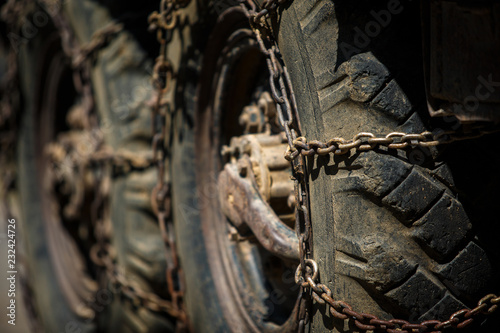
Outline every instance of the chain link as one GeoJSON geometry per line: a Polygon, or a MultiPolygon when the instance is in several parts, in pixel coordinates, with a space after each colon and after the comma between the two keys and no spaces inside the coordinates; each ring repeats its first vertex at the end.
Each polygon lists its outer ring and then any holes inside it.
{"type": "MultiPolygon", "coordinates": [[[[163,99],[164,94],[168,91],[173,74],[172,67],[166,56],[166,46],[170,39],[166,37],[176,25],[178,10],[189,2],[162,1],[160,5],[160,12],[154,12],[149,18],[150,28],[158,28],[158,40],[160,44],[160,54],[156,61],[153,74],[153,81],[157,92],[152,114],[152,130],[153,134],[152,145],[152,156],[144,158],[128,152],[113,152],[105,147],[89,155],[88,159],[101,165],[101,169],[109,169],[101,175],[99,190],[94,207],[105,207],[103,204],[109,194],[107,184],[110,180],[106,181],[111,173],[109,168],[130,170],[134,168],[144,168],[152,166],[157,167],[157,183],[151,194],[151,203],[159,225],[166,248],[166,261],[167,265],[166,276],[169,295],[171,299],[163,299],[154,293],[145,291],[135,282],[127,278],[116,263],[113,249],[110,242],[111,226],[108,213],[102,208],[101,218],[97,219],[95,233],[97,242],[90,252],[90,256],[94,263],[103,268],[111,284],[130,300],[136,306],[141,306],[156,312],[164,312],[177,319],[176,332],[188,331],[187,318],[182,302],[183,292],[182,270],[179,265],[174,236],[173,226],[170,219],[170,190],[169,185],[165,180],[165,162],[167,155],[165,144],[166,134],[166,120],[168,105],[163,99]]],[[[96,33],[90,43],[79,51],[73,61],[74,67],[81,67],[88,58],[100,48],[106,45],[110,38],[115,35],[123,29],[123,24],[111,24],[96,33]]]]}
{"type": "Polygon", "coordinates": [[[112,225],[110,217],[108,201],[111,187],[111,170],[112,164],[110,160],[104,160],[100,159],[96,168],[97,180],[96,178],[97,189],[91,209],[92,220],[95,222],[94,231],[96,242],[92,247],[89,254],[92,261],[105,272],[111,287],[115,293],[120,293],[130,300],[133,305],[137,307],[143,307],[155,312],[164,312],[174,317],[179,317],[181,314],[171,301],[161,298],[153,292],[144,291],[142,287],[133,280],[129,279],[117,264],[115,251],[111,244],[112,225]]]}
{"type": "Polygon", "coordinates": [[[500,131],[498,126],[479,126],[462,132],[452,131],[437,131],[433,133],[429,131],[425,131],[421,133],[412,133],[392,132],[384,136],[378,137],[372,133],[368,132],[361,132],[355,135],[350,141],[343,138],[337,137],[324,141],[313,140],[309,141],[304,137],[299,137],[293,140],[285,153],[285,158],[290,161],[294,160],[299,154],[304,156],[325,155],[331,154],[338,155],[346,154],[353,149],[359,151],[369,151],[383,147],[394,150],[421,147],[431,147],[463,140],[478,138],[484,135],[500,131]]]}
{"type": "Polygon", "coordinates": [[[74,68],[81,68],[85,61],[91,58],[96,53],[104,47],[119,33],[124,30],[124,24],[119,22],[112,22],[107,25],[101,29],[96,31],[91,38],[88,44],[82,46],[77,50],[73,56],[73,62],[72,64],[74,68]]]}
{"type": "Polygon", "coordinates": [[[167,135],[167,117],[171,116],[170,107],[171,101],[165,98],[171,87],[171,82],[174,77],[173,67],[167,55],[167,46],[172,37],[172,32],[179,20],[180,10],[189,4],[191,0],[161,0],[159,11],[153,12],[148,19],[150,32],[156,30],[157,40],[160,45],[160,52],[153,69],[153,84],[156,89],[156,96],[152,111],[152,132],[153,138],[152,142],[153,160],[157,169],[157,184],[153,189],[151,195],[152,206],[158,221],[165,247],[165,254],[167,267],[166,276],[168,291],[171,298],[171,306],[176,314],[172,315],[177,318],[176,325],[176,331],[188,331],[187,317],[184,307],[183,299],[184,293],[184,285],[183,272],[179,262],[176,245],[174,228],[170,214],[170,186],[165,180],[167,149],[166,145],[167,135]]]}
{"type": "MultiPolygon", "coordinates": [[[[416,325],[401,319],[383,320],[372,314],[356,312],[348,303],[332,299],[332,292],[326,285],[316,282],[318,278],[318,265],[312,258],[312,237],[311,222],[309,218],[309,198],[304,156],[333,154],[338,155],[345,154],[352,150],[367,151],[384,147],[388,149],[403,149],[421,147],[431,147],[460,140],[476,138],[499,130],[497,126],[480,126],[462,132],[441,130],[434,133],[427,131],[420,133],[411,133],[393,132],[381,137],[369,132],[360,132],[350,140],[337,137],[324,142],[316,140],[308,141],[301,133],[297,107],[288,72],[281,58],[276,42],[272,37],[272,31],[266,20],[274,15],[279,6],[288,0],[265,0],[262,5],[262,10],[258,11],[257,7],[252,0],[243,0],[242,5],[262,52],[266,57],[267,66],[270,74],[269,82],[273,98],[277,104],[278,114],[281,125],[285,128],[288,146],[284,157],[292,163],[295,186],[296,206],[296,227],[300,245],[300,262],[296,271],[295,282],[302,287],[301,301],[305,299],[309,290],[313,300],[320,304],[328,304],[329,310],[333,317],[343,320],[352,320],[357,328],[362,331],[407,332],[437,332],[451,328],[464,328],[471,324],[478,314],[488,315],[497,310],[500,297],[490,294],[481,299],[473,310],[465,309],[455,312],[447,321],[428,320],[416,325]]],[[[297,318],[299,331],[303,332],[309,319],[307,305],[311,302],[301,302],[297,318]]]]}
{"type": "Polygon", "coordinates": [[[101,160],[99,169],[98,188],[92,208],[92,212],[93,220],[96,221],[94,228],[96,243],[91,249],[90,253],[90,257],[95,264],[103,269],[114,292],[119,292],[129,299],[131,303],[138,307],[141,306],[155,312],[165,312],[175,317],[179,316],[178,310],[173,305],[171,301],[163,299],[154,293],[145,291],[135,282],[129,279],[116,263],[116,256],[110,242],[112,230],[111,221],[109,215],[109,209],[107,203],[111,181],[111,173],[109,169],[111,162],[101,160]]]}
{"type": "MultiPolygon", "coordinates": [[[[265,18],[275,15],[278,5],[283,4],[287,0],[268,0],[263,3],[263,9],[259,11],[253,0],[245,0],[241,5],[248,19],[261,51],[265,56],[268,70],[270,75],[269,79],[271,94],[276,104],[279,122],[285,131],[289,147],[293,147],[293,142],[298,139],[301,132],[296,101],[289,75],[278,48],[272,36],[272,31],[265,18]]],[[[295,202],[296,206],[295,213],[295,226],[299,243],[300,261],[299,268],[304,272],[308,269],[307,263],[311,261],[312,251],[312,229],[309,214],[310,210],[308,196],[308,190],[304,156],[298,155],[291,161],[294,184],[295,202]]],[[[296,320],[299,332],[303,332],[310,319],[311,300],[307,295],[306,287],[302,286],[298,312],[296,320]]]]}
{"type": "Polygon", "coordinates": [[[463,309],[455,312],[446,321],[432,320],[427,320],[417,324],[413,324],[405,320],[397,319],[383,320],[372,314],[362,313],[353,310],[352,306],[345,302],[333,299],[331,290],[325,285],[320,283],[316,283],[318,274],[318,268],[317,264],[314,260],[308,259],[305,262],[307,268],[305,271],[300,264],[297,268],[295,276],[295,282],[304,288],[311,290],[312,296],[317,303],[322,304],[327,304],[330,312],[333,317],[341,320],[352,320],[357,328],[362,332],[371,331],[394,333],[397,332],[401,333],[428,332],[438,332],[449,329],[461,329],[470,325],[478,315],[490,315],[498,309],[500,301],[500,296],[493,294],[489,294],[482,298],[474,309],[463,309]]]}

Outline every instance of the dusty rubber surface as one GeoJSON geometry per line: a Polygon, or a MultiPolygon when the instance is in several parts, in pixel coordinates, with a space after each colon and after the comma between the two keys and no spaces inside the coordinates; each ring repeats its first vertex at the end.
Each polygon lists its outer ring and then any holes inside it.
{"type": "MultiPolygon", "coordinates": [[[[474,190],[475,183],[472,177],[463,182],[464,166],[457,165],[457,145],[436,150],[410,150],[393,154],[385,150],[355,153],[348,156],[324,156],[309,160],[310,183],[314,244],[314,258],[319,264],[321,281],[331,287],[335,298],[347,301],[358,311],[373,313],[383,318],[400,317],[415,322],[436,318],[443,320],[458,309],[473,305],[487,292],[498,292],[498,247],[482,228],[493,228],[483,221],[492,218],[498,209],[493,205],[482,211],[469,202],[472,194],[462,190],[474,190]],[[464,183],[462,189],[455,186],[460,182],[464,183]]],[[[426,114],[419,32],[418,5],[404,1],[394,8],[383,2],[348,2],[316,1],[294,1],[282,14],[279,24],[280,48],[291,75],[306,138],[324,140],[334,137],[352,138],[358,132],[371,132],[381,136],[394,131],[417,133],[440,126],[430,122],[426,114]],[[382,27],[372,11],[390,13],[384,19],[391,21],[382,27]],[[359,37],[362,31],[366,38],[359,37]]],[[[325,308],[316,306],[312,332],[355,330],[324,315],[325,308]]],[[[478,161],[488,160],[495,161],[499,158],[477,153],[478,161]]],[[[492,177],[490,182],[498,184],[498,177],[492,177]]]]}

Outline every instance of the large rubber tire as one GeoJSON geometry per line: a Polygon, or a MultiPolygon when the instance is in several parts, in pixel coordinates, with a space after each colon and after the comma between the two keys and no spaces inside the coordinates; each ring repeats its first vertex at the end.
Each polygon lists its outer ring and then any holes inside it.
{"type": "MultiPolygon", "coordinates": [[[[44,148],[39,146],[40,140],[39,134],[41,126],[38,101],[41,95],[39,78],[43,75],[39,72],[50,36],[46,29],[42,29],[37,36],[19,48],[18,59],[20,86],[23,98],[23,107],[17,146],[17,188],[21,215],[17,219],[21,228],[15,232],[25,245],[23,261],[18,257],[24,266],[25,278],[29,286],[23,291],[30,294],[30,307],[34,308],[35,321],[32,328],[50,332],[73,332],[77,329],[81,332],[92,332],[95,328],[94,324],[83,319],[72,310],[65,296],[56,273],[56,264],[50,248],[49,224],[53,222],[47,216],[52,216],[46,212],[51,209],[44,200],[47,193],[42,180],[43,170],[40,170],[40,158],[44,148]]],[[[69,248],[68,252],[74,255],[74,248],[69,248]]]]}
{"type": "MultiPolygon", "coordinates": [[[[36,180],[37,166],[34,151],[39,140],[35,115],[39,110],[35,103],[38,93],[36,83],[39,79],[38,61],[47,37],[42,31],[22,49],[20,55],[20,66],[22,74],[24,105],[19,153],[19,184],[25,236],[25,241],[28,245],[27,255],[29,272],[36,275],[30,281],[36,303],[35,307],[44,331],[51,332],[169,332],[174,330],[174,320],[165,314],[138,307],[133,301],[123,296],[104,276],[98,292],[114,296],[95,307],[95,321],[82,319],[69,309],[54,271],[54,264],[48,246],[48,239],[44,237],[45,229],[40,206],[41,185],[36,180]]],[[[150,2],[147,8],[133,9],[133,2],[123,3],[118,8],[109,3],[107,8],[95,1],[64,1],[63,13],[81,45],[89,42],[94,32],[108,24],[115,15],[119,19],[128,14],[124,29],[100,53],[92,68],[92,85],[98,113],[106,143],[116,151],[123,149],[140,154],[151,151],[151,110],[147,102],[152,93],[151,77],[152,57],[157,51],[156,39],[146,31],[147,14],[158,8],[156,2],[150,2]],[[134,29],[136,23],[141,29],[134,29]]],[[[133,281],[145,291],[153,292],[162,297],[167,297],[166,272],[164,245],[159,228],[151,207],[150,194],[156,182],[156,172],[152,167],[142,170],[137,170],[113,179],[110,197],[110,207],[113,230],[112,242],[117,258],[117,264],[128,280],[133,281]]],[[[63,100],[68,96],[59,96],[63,100]]]]}
{"type": "MultiPolygon", "coordinates": [[[[376,314],[382,318],[398,317],[415,322],[436,318],[442,320],[461,308],[473,306],[486,292],[498,293],[500,246],[493,235],[498,235],[498,197],[494,194],[500,179],[491,166],[499,162],[498,150],[486,138],[432,150],[411,150],[395,153],[384,150],[354,153],[350,155],[317,157],[308,161],[314,258],[319,264],[320,280],[332,289],[333,297],[350,303],[356,311],[376,314]],[[465,159],[464,152],[473,152],[472,158],[465,159]]],[[[430,121],[426,109],[421,52],[419,2],[345,1],[317,0],[313,1],[295,1],[282,11],[279,23],[279,45],[292,79],[304,133],[307,138],[323,140],[334,137],[352,138],[358,132],[372,132],[380,136],[395,131],[413,133],[436,129],[441,123],[430,121]],[[382,10],[386,14],[384,26],[376,18],[382,10]]],[[[324,306],[316,304],[311,332],[338,331],[356,331],[356,327],[344,327],[344,321],[332,320],[324,306]]],[[[474,332],[494,332],[486,320],[486,326],[474,328],[474,332]]]]}
{"type": "MultiPolygon", "coordinates": [[[[158,45],[154,34],[147,32],[147,15],[158,8],[157,2],[138,3],[134,1],[67,1],[65,12],[78,38],[81,45],[88,43],[95,32],[108,24],[114,19],[123,22],[125,29],[114,37],[110,44],[99,51],[92,69],[92,83],[96,105],[106,143],[116,151],[123,150],[134,152],[139,155],[151,152],[151,107],[149,103],[153,94],[151,75],[154,59],[158,52],[158,45]]],[[[154,293],[163,298],[167,298],[165,247],[158,224],[151,205],[150,194],[157,181],[157,171],[153,167],[143,170],[136,170],[125,175],[113,178],[110,196],[110,216],[113,230],[112,243],[116,252],[117,264],[128,280],[133,281],[144,291],[154,293]]],[[[131,300],[118,294],[98,318],[99,329],[108,332],[170,332],[175,330],[175,320],[164,313],[159,313],[137,305],[131,300]]],[[[112,290],[113,286],[106,286],[112,290]]]]}

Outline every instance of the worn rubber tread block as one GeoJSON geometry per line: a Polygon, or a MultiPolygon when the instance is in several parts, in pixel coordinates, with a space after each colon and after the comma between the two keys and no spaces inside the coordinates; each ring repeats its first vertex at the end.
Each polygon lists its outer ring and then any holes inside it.
{"type": "Polygon", "coordinates": [[[414,228],[412,231],[412,237],[423,246],[430,256],[438,260],[443,260],[451,255],[456,251],[471,228],[469,220],[461,204],[455,199],[448,194],[444,193],[440,200],[420,219],[414,223],[414,228]]]}
{"type": "Polygon", "coordinates": [[[393,118],[401,122],[412,114],[412,106],[408,98],[401,90],[397,84],[397,83],[393,78],[383,89],[370,103],[372,107],[376,108],[392,117],[393,118]]]}
{"type": "Polygon", "coordinates": [[[361,179],[362,181],[364,190],[372,194],[378,198],[382,197],[399,185],[411,171],[412,166],[397,159],[390,156],[385,156],[373,151],[371,151],[361,155],[357,158],[356,162],[363,166],[361,179]]]}
{"type": "Polygon", "coordinates": [[[390,211],[370,200],[360,189],[362,185],[361,177],[348,177],[334,180],[335,190],[332,197],[334,204],[333,212],[334,218],[336,271],[340,274],[360,281],[366,288],[376,292],[384,292],[405,281],[414,274],[419,263],[407,255],[408,245],[395,243],[394,238],[401,232],[397,229],[406,230],[396,218],[392,217],[390,211]],[[379,223],[369,224],[364,223],[367,218],[374,221],[384,221],[379,223]],[[347,207],[351,209],[336,209],[336,207],[347,207]]]}
{"type": "Polygon", "coordinates": [[[337,239],[339,246],[342,250],[337,249],[336,258],[336,267],[341,274],[348,276],[362,282],[369,288],[374,288],[379,291],[389,290],[392,285],[397,284],[406,279],[415,271],[417,264],[406,259],[401,256],[398,256],[382,243],[373,243],[368,246],[364,244],[359,248],[361,242],[346,238],[341,240],[337,239]],[[365,257],[371,258],[369,262],[366,261],[365,257]],[[357,258],[356,254],[361,256],[357,258]]]}
{"type": "Polygon", "coordinates": [[[485,251],[473,242],[469,242],[467,246],[450,262],[437,268],[437,273],[441,278],[455,293],[459,294],[464,293],[468,295],[474,295],[483,290],[492,276],[492,265],[490,261],[487,257],[485,251]]]}
{"type": "Polygon", "coordinates": [[[443,188],[438,186],[439,185],[419,172],[413,169],[409,176],[394,190],[382,200],[383,203],[392,207],[405,225],[408,225],[423,213],[426,209],[444,190],[443,188]]]}
{"type": "Polygon", "coordinates": [[[400,307],[407,310],[408,314],[415,313],[424,313],[427,309],[431,308],[442,299],[446,292],[446,288],[434,278],[432,277],[430,273],[419,269],[414,275],[403,284],[397,288],[392,290],[385,294],[390,300],[394,302],[400,307]]]}
{"type": "Polygon", "coordinates": [[[373,98],[383,87],[389,78],[390,74],[387,68],[380,63],[372,53],[364,53],[352,57],[351,60],[342,64],[337,71],[337,75],[346,75],[349,79],[348,86],[351,100],[358,102],[366,102],[373,98]]]}
{"type": "Polygon", "coordinates": [[[329,16],[331,16],[334,11],[334,6],[331,2],[327,0],[323,0],[315,3],[309,10],[305,16],[300,21],[301,28],[305,35],[310,36],[319,29],[321,24],[328,21],[329,16]]]}
{"type": "Polygon", "coordinates": [[[431,171],[430,172],[431,175],[442,183],[449,188],[455,187],[454,186],[453,176],[449,167],[445,164],[442,164],[435,169],[431,171]]]}
{"type": "Polygon", "coordinates": [[[431,308],[416,320],[414,320],[420,322],[430,320],[440,317],[446,318],[448,317],[457,311],[466,308],[466,305],[464,304],[451,294],[447,291],[443,298],[431,308]]]}
{"type": "Polygon", "coordinates": [[[300,6],[301,10],[298,14],[301,30],[305,37],[304,41],[307,46],[306,52],[309,52],[309,57],[314,60],[311,64],[314,72],[318,74],[316,82],[316,89],[320,89],[329,83],[333,74],[330,70],[335,64],[336,54],[336,48],[324,48],[325,37],[334,39],[338,29],[336,22],[329,19],[334,13],[335,8],[333,4],[330,0],[314,1],[303,1],[304,4],[300,6]]]}

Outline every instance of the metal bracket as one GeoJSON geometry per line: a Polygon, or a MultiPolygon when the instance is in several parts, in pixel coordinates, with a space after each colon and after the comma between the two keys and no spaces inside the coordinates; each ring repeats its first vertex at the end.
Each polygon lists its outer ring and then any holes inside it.
{"type": "Polygon", "coordinates": [[[237,229],[243,230],[247,225],[263,247],[273,254],[283,258],[297,260],[299,259],[299,242],[294,230],[293,230],[282,222],[269,205],[262,197],[258,189],[253,173],[250,160],[243,158],[238,161],[238,164],[230,163],[226,164],[224,169],[220,174],[218,179],[219,193],[219,201],[223,212],[230,220],[237,229]]]}

